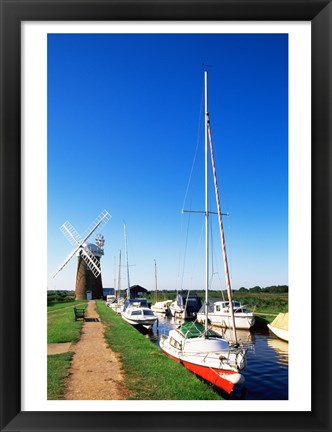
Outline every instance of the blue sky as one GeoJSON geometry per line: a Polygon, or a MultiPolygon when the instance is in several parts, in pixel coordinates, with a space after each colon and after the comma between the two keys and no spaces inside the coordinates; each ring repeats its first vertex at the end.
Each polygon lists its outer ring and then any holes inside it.
{"type": "MultiPolygon", "coordinates": [[[[76,257],[52,280],[52,275],[72,249],[58,228],[68,219],[81,234],[104,208],[113,216],[102,232],[105,236],[105,256],[101,259],[104,287],[114,286],[115,264],[121,249],[124,264],[123,222],[126,221],[131,282],[154,290],[154,259],[158,266],[158,289],[202,289],[204,285],[204,216],[199,214],[181,214],[182,208],[200,210],[204,209],[204,153],[202,104],[204,63],[209,65],[209,106],[222,209],[231,214],[224,218],[226,242],[233,288],[288,284],[288,39],[286,34],[94,34],[48,34],[48,289],[75,289],[76,257]]],[[[225,284],[216,217],[211,216],[213,289],[225,289],[225,284]]],[[[125,270],[122,266],[121,288],[126,287],[125,270]]],[[[211,210],[215,210],[214,197],[211,193],[211,210]]]]}

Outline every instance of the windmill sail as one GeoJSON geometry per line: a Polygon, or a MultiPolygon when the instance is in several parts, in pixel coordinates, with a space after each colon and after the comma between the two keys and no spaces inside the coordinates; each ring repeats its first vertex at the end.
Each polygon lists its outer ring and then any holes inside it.
{"type": "Polygon", "coordinates": [[[76,245],[76,247],[69,255],[66,259],[58,269],[53,276],[53,278],[60,272],[71,259],[75,254],[79,252],[84,260],[88,265],[90,269],[97,278],[100,274],[100,266],[94,261],[98,261],[91,252],[85,246],[88,239],[97,229],[102,227],[110,220],[111,216],[107,210],[103,210],[99,215],[89,227],[86,234],[83,239],[73,226],[67,221],[60,227],[60,229],[70,243],[76,245]]]}
{"type": "Polygon", "coordinates": [[[61,231],[67,239],[71,244],[76,245],[80,244],[82,241],[82,239],[80,235],[76,230],[69,222],[70,221],[66,221],[60,228],[61,231]]]}
{"type": "Polygon", "coordinates": [[[101,271],[100,265],[99,261],[88,248],[82,248],[81,251],[81,255],[83,259],[87,264],[89,268],[92,272],[96,278],[100,275],[101,271]]]}

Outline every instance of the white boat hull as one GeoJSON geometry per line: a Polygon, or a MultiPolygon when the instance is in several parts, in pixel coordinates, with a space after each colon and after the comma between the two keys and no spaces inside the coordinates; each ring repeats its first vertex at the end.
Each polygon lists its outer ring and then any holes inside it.
{"type": "Polygon", "coordinates": [[[267,325],[270,331],[279,338],[287,342],[289,341],[288,330],[275,327],[270,324],[267,325]]]}
{"type": "Polygon", "coordinates": [[[170,307],[170,312],[172,317],[176,318],[185,319],[186,317],[186,315],[185,310],[178,308],[170,307]]]}
{"type": "Polygon", "coordinates": [[[118,314],[121,314],[121,311],[123,307],[123,305],[117,304],[112,304],[108,306],[110,307],[110,308],[118,314]]]}
{"type": "Polygon", "coordinates": [[[134,299],[131,304],[129,303],[125,304],[121,314],[122,317],[125,321],[134,326],[143,326],[147,329],[149,329],[159,320],[154,314],[152,310],[147,307],[138,307],[139,303],[147,300],[143,299],[137,299],[135,303],[134,299]]]}
{"type": "MultiPolygon", "coordinates": [[[[208,316],[209,324],[219,327],[228,328],[232,328],[231,319],[230,315],[226,314],[209,313],[208,316]]],[[[236,329],[241,329],[248,330],[253,326],[255,322],[255,318],[253,314],[235,314],[234,319],[235,317],[235,325],[236,329]]],[[[199,313],[197,316],[197,321],[201,323],[205,323],[205,314],[199,313]]]]}
{"type": "Polygon", "coordinates": [[[132,320],[134,319],[129,318],[123,314],[122,313],[122,317],[125,321],[134,326],[143,326],[148,329],[151,329],[157,320],[156,316],[154,319],[138,319],[132,320]]]}
{"type": "Polygon", "coordinates": [[[166,314],[168,314],[170,311],[169,306],[171,302],[169,301],[166,301],[162,302],[158,302],[151,306],[151,310],[152,310],[157,313],[166,314]]]}
{"type": "Polygon", "coordinates": [[[268,327],[271,331],[273,333],[278,337],[283,340],[288,342],[288,313],[279,313],[275,319],[269,324],[268,323],[268,327]]]}
{"type": "Polygon", "coordinates": [[[175,333],[170,333],[170,337],[162,336],[160,340],[160,347],[164,353],[174,360],[181,363],[189,370],[230,394],[235,384],[240,384],[244,382],[244,377],[238,371],[246,367],[246,358],[245,353],[240,350],[230,351],[228,344],[225,340],[199,338],[193,339],[179,339],[177,347],[174,339],[175,333]]]}

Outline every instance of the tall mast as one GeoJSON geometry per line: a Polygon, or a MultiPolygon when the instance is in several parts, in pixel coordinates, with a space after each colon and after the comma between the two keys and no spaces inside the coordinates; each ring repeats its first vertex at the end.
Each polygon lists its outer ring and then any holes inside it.
{"type": "Polygon", "coordinates": [[[121,249],[119,252],[119,262],[118,279],[118,297],[117,295],[118,301],[120,297],[121,285],[121,249]]]}
{"type": "Polygon", "coordinates": [[[209,137],[211,158],[213,175],[214,180],[216,201],[218,213],[218,217],[220,233],[222,251],[223,255],[225,276],[226,278],[226,283],[227,291],[230,307],[231,320],[233,329],[233,338],[235,343],[238,344],[237,338],[233,306],[231,284],[229,272],[225,241],[223,225],[219,194],[215,164],[210,124],[208,120],[208,133],[209,137]]]}
{"type": "Polygon", "coordinates": [[[205,228],[206,250],[206,270],[205,293],[205,334],[207,334],[208,328],[208,300],[209,278],[209,219],[208,196],[208,72],[206,71],[204,72],[205,94],[205,228]]]}
{"type": "Polygon", "coordinates": [[[116,285],[116,255],[114,258],[114,291],[115,293],[116,285]]]}
{"type": "Polygon", "coordinates": [[[128,294],[127,296],[130,300],[130,286],[129,271],[128,256],[127,243],[126,228],[126,224],[124,224],[124,229],[125,247],[126,258],[127,270],[127,276],[128,294]]]}
{"type": "Polygon", "coordinates": [[[158,299],[157,288],[157,271],[156,260],[154,260],[155,264],[155,302],[156,304],[158,299]]]}

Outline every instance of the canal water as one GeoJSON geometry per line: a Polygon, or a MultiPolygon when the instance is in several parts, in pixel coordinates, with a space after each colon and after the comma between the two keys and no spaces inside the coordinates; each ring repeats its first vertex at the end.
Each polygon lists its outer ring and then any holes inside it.
{"type": "MultiPolygon", "coordinates": [[[[241,372],[245,377],[245,382],[235,388],[230,396],[224,394],[221,390],[215,389],[218,392],[225,398],[243,400],[288,400],[288,343],[276,338],[268,329],[264,324],[253,328],[249,331],[243,330],[238,330],[237,335],[240,342],[247,347],[247,369],[241,372]]],[[[154,326],[152,330],[145,332],[145,337],[149,338],[151,342],[159,346],[159,339],[162,334],[166,334],[182,322],[169,317],[158,315],[159,322],[158,327],[154,326]]],[[[225,339],[229,337],[229,330],[216,329],[217,332],[223,332],[225,339]]]]}

